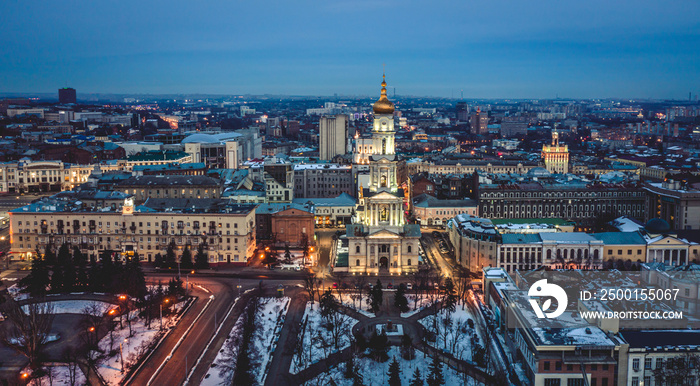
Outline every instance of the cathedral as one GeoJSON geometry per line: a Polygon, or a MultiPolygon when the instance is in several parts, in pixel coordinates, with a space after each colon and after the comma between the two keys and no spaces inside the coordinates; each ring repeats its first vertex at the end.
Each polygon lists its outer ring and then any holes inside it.
{"type": "Polygon", "coordinates": [[[418,270],[420,229],[418,224],[406,224],[404,213],[405,209],[403,200],[404,194],[397,181],[397,156],[395,152],[394,105],[387,97],[386,83],[383,78],[380,99],[373,104],[374,119],[372,133],[372,152],[369,156],[369,167],[370,179],[367,187],[359,187],[359,200],[353,224],[347,226],[348,252],[348,267],[336,267],[335,271],[346,271],[355,274],[390,274],[394,275],[412,272],[418,270]]]}

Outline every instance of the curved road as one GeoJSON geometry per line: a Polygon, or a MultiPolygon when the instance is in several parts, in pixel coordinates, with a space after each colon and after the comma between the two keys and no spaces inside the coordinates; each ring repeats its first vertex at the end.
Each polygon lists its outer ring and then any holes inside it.
{"type": "MultiPolygon", "coordinates": [[[[128,384],[133,385],[151,385],[181,385],[185,380],[188,373],[204,349],[216,330],[215,323],[219,323],[236,297],[236,287],[218,278],[190,277],[190,286],[191,294],[199,298],[173,330],[130,379],[128,384]],[[185,333],[206,306],[206,309],[169,359],[172,351],[185,333]],[[198,284],[210,291],[209,293],[192,284],[198,284]],[[211,295],[215,296],[207,308],[206,305],[211,295]]],[[[159,275],[155,275],[148,278],[164,278],[159,275]]]]}

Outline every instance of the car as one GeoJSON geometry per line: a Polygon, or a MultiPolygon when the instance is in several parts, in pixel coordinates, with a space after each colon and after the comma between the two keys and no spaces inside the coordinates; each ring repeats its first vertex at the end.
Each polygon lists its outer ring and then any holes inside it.
{"type": "Polygon", "coordinates": [[[433,231],[432,233],[433,237],[439,238],[440,236],[441,238],[441,233],[437,231],[433,231]]]}
{"type": "Polygon", "coordinates": [[[393,285],[392,283],[388,283],[386,288],[389,289],[393,289],[393,285]]]}
{"type": "Polygon", "coordinates": [[[332,286],[333,289],[337,289],[338,287],[338,283],[333,283],[332,286]]]}
{"type": "Polygon", "coordinates": [[[406,285],[406,289],[408,290],[412,290],[413,288],[413,287],[412,283],[407,283],[406,285]]]}

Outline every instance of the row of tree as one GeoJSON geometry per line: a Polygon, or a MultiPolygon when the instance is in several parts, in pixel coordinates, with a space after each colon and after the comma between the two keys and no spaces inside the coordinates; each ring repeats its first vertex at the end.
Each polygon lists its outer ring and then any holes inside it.
{"type": "Polygon", "coordinates": [[[154,256],[154,265],[156,268],[169,269],[180,268],[185,270],[196,269],[204,269],[209,268],[209,262],[206,242],[199,244],[193,261],[192,251],[190,251],[189,245],[185,245],[184,249],[178,261],[175,250],[177,247],[173,240],[171,241],[166,250],[165,256],[159,253],[154,256]]]}
{"type": "Polygon", "coordinates": [[[124,262],[109,252],[100,253],[99,261],[92,259],[88,262],[86,256],[75,246],[71,252],[69,244],[62,244],[56,254],[51,247],[47,246],[43,254],[38,251],[32,261],[31,272],[24,278],[19,283],[23,290],[35,297],[43,296],[49,293],[67,293],[75,291],[84,291],[118,293],[126,293],[133,297],[138,298],[145,296],[146,290],[145,278],[141,268],[138,253],[127,257],[124,262]]]}

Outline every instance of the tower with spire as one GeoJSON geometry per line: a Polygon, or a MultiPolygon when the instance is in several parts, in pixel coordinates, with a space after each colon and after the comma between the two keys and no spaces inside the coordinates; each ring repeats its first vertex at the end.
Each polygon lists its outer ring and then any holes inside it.
{"type": "MultiPolygon", "coordinates": [[[[347,227],[347,237],[349,241],[348,264],[347,271],[362,274],[403,274],[418,270],[420,227],[415,224],[405,224],[404,191],[398,187],[397,168],[398,158],[395,151],[394,104],[388,99],[385,76],[383,75],[380,97],[373,105],[374,119],[372,129],[372,153],[368,156],[369,168],[369,183],[367,187],[360,187],[358,206],[353,223],[347,227]]],[[[335,266],[335,271],[342,271],[344,267],[335,266]]]]}
{"type": "Polygon", "coordinates": [[[559,143],[559,134],[556,127],[552,130],[552,136],[551,145],[543,144],[542,157],[544,159],[545,167],[550,173],[557,174],[563,174],[568,173],[569,156],[568,147],[567,145],[559,143]]]}

